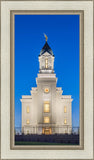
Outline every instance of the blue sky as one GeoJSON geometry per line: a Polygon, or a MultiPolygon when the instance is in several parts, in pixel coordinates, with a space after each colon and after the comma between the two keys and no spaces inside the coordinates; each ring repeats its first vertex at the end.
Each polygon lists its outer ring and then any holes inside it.
{"type": "Polygon", "coordinates": [[[79,126],[79,15],[15,15],[15,126],[17,127],[21,127],[21,104],[20,100],[23,94],[24,95],[30,95],[31,86],[32,87],[36,87],[36,83],[35,79],[37,76],[39,69],[38,55],[40,54],[40,50],[41,50],[45,43],[45,39],[43,33],[47,34],[48,38],[48,43],[51,48],[52,49],[55,56],[54,68],[56,75],[57,78],[58,76],[57,87],[62,87],[63,93],[65,95],[72,95],[73,100],[72,105],[72,122],[73,126],[79,126]]]}

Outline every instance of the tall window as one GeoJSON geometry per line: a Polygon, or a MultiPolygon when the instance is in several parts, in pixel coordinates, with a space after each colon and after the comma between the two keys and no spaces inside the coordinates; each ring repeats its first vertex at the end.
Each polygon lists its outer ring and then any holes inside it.
{"type": "Polygon", "coordinates": [[[67,124],[67,119],[65,117],[64,122],[64,124],[67,124]]]}
{"type": "Polygon", "coordinates": [[[44,112],[50,112],[50,106],[49,102],[44,102],[44,112]]]}
{"type": "Polygon", "coordinates": [[[45,68],[48,68],[48,59],[46,57],[45,62],[45,68]]]}
{"type": "Polygon", "coordinates": [[[67,111],[66,106],[64,106],[64,113],[68,112],[67,111]]]}
{"type": "Polygon", "coordinates": [[[26,122],[28,124],[30,124],[30,122],[28,118],[26,122]]]}
{"type": "Polygon", "coordinates": [[[27,109],[27,113],[31,112],[29,111],[29,107],[28,105],[26,111],[27,109]]]}
{"type": "Polygon", "coordinates": [[[50,123],[50,118],[48,117],[44,117],[44,123],[50,123]]]}

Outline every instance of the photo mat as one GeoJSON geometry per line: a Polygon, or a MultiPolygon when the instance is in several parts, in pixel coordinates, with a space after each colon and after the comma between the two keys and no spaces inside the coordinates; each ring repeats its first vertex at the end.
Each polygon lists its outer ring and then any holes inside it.
{"type": "MultiPolygon", "coordinates": [[[[32,14],[31,15],[30,14],[28,15],[27,13],[26,15],[22,14],[21,15],[18,14],[14,14],[14,18],[15,16],[22,16],[22,15],[26,17],[27,15],[28,17],[31,16],[32,17],[32,16],[37,16],[37,17],[40,16],[41,17],[41,16],[47,16],[47,13],[45,15],[44,12],[40,14],[41,13],[37,14],[37,12],[34,12],[33,15],[32,14]],[[37,14],[37,15],[36,14],[37,14]]],[[[58,17],[58,14],[59,16],[68,16],[68,13],[67,12],[64,13],[64,15],[60,14],[61,12],[60,11],[54,14],[52,13],[49,15],[48,16],[52,15],[51,16],[55,16],[56,15],[58,17]],[[60,12],[60,13],[59,12],[60,12]]],[[[81,15],[78,14],[77,13],[80,13],[77,11],[76,15],[78,15],[79,16],[79,35],[80,35],[80,30],[81,28],[80,28],[81,23],[80,23],[80,20],[81,20],[81,15]]],[[[81,37],[79,36],[79,54],[81,49],[80,47],[81,37]]],[[[44,39],[44,43],[45,43],[45,38],[43,36],[44,33],[43,32],[41,38],[43,38],[44,39]]],[[[27,148],[30,148],[32,146],[28,145],[28,143],[27,143],[27,148]]],[[[70,146],[64,145],[63,148],[69,147],[70,148],[70,146]]],[[[80,145],[79,146],[81,145],[82,142],[81,142],[81,135],[80,135],[80,145]]],[[[79,88],[80,88],[81,83],[79,83],[79,88]]],[[[55,145],[51,145],[51,148],[53,146],[55,147],[55,145]]],[[[79,55],[79,60],[80,60],[80,55],[79,55]]],[[[73,14],[71,13],[71,15],[70,16],[72,16],[73,14]]],[[[23,147],[23,145],[20,146],[20,147],[23,147]]],[[[15,138],[13,138],[13,140],[16,141],[14,140],[15,138]]],[[[14,58],[14,61],[15,61],[15,58],[14,58]]],[[[79,69],[81,66],[79,66],[79,69]]],[[[37,70],[38,70],[38,67],[37,67],[37,70]]],[[[81,101],[80,101],[80,104],[81,104],[81,101]]],[[[81,127],[79,128],[80,130],[82,129],[80,129],[81,127]]],[[[36,144],[36,147],[37,147],[37,144],[36,144]]],[[[14,145],[12,145],[12,148],[14,145]]],[[[33,147],[35,147],[34,144],[33,147]]],[[[61,148],[61,145],[59,146],[61,148]]],[[[80,76],[79,78],[81,78],[80,76]]],[[[14,25],[15,28],[15,25],[14,25]]],[[[38,62],[37,62],[38,65],[38,62]]],[[[15,146],[18,147],[18,146],[15,146]]],[[[14,62],[14,63],[16,63],[14,62]]],[[[79,109],[81,109],[79,108],[79,109]]],[[[80,122],[82,122],[80,121],[80,122]]],[[[41,145],[40,146],[41,147],[41,145]]],[[[72,147],[74,147],[72,146],[72,147]]],[[[83,16],[82,16],[83,17],[83,16]]],[[[14,23],[15,24],[15,23],[14,23]]],[[[38,59],[38,58],[37,58],[38,59]]],[[[35,78],[35,77],[34,78],[35,78]]],[[[80,89],[79,89],[80,90],[80,89]]],[[[28,92],[29,93],[29,92],[28,92]]],[[[19,127],[18,127],[19,128],[19,127]]],[[[19,133],[18,133],[19,134],[19,133]]],[[[82,134],[82,133],[81,134],[82,134]]],[[[82,138],[83,139],[83,138],[82,138]]],[[[76,147],[77,147],[77,146],[76,147]]]]}

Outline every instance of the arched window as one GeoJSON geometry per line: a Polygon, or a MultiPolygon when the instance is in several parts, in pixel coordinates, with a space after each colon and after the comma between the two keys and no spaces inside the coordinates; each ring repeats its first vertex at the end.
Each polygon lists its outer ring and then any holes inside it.
{"type": "Polygon", "coordinates": [[[28,105],[26,110],[28,114],[30,112],[29,107],[28,105]]]}
{"type": "Polygon", "coordinates": [[[28,124],[30,124],[30,122],[28,118],[26,122],[28,124]]]}
{"type": "Polygon", "coordinates": [[[50,106],[49,102],[44,102],[44,112],[50,112],[50,106]]]}
{"type": "Polygon", "coordinates": [[[50,123],[50,118],[48,117],[44,117],[44,123],[50,123]]]}
{"type": "Polygon", "coordinates": [[[65,105],[64,107],[64,113],[68,112],[67,111],[67,109],[65,105]]]}
{"type": "Polygon", "coordinates": [[[46,58],[45,61],[45,67],[47,70],[48,66],[48,58],[46,58]]]}
{"type": "Polygon", "coordinates": [[[65,117],[64,122],[64,124],[67,124],[67,119],[65,117]]]}

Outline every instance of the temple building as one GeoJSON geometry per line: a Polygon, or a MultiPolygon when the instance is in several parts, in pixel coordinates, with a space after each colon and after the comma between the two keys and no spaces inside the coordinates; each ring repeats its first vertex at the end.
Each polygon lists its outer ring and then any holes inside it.
{"type": "Polygon", "coordinates": [[[52,50],[49,46],[47,40],[47,35],[46,37],[46,41],[41,51],[40,52],[38,59],[39,59],[39,72],[37,76],[36,81],[37,87],[32,88],[30,92],[31,92],[31,95],[23,95],[21,100],[22,106],[22,132],[25,134],[63,134],[67,133],[70,134],[72,130],[72,100],[71,95],[62,95],[63,93],[63,91],[61,87],[57,87],[56,84],[57,84],[57,80],[56,75],[54,69],[54,59],[55,57],[52,50]]]}

